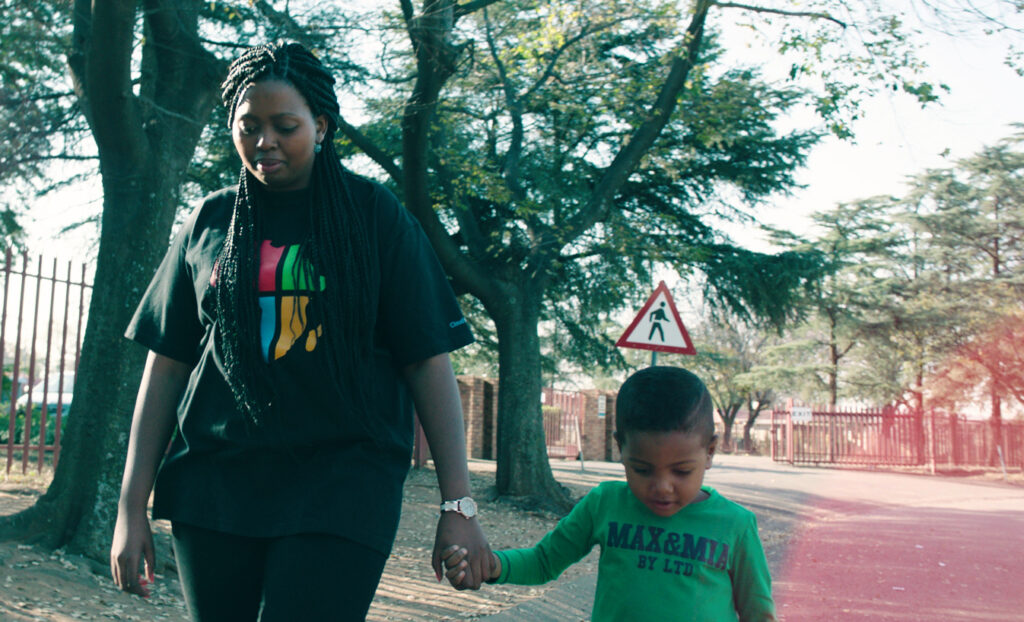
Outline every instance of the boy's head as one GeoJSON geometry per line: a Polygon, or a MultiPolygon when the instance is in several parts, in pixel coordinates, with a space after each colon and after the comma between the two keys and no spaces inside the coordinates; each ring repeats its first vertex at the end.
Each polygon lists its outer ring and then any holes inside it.
{"type": "Polygon", "coordinates": [[[701,487],[705,471],[710,468],[717,441],[714,431],[712,399],[703,382],[694,374],[681,368],[653,366],[639,371],[629,377],[619,390],[616,402],[616,440],[620,449],[628,483],[633,494],[653,512],[660,516],[671,516],[687,505],[703,498],[701,487]]]}

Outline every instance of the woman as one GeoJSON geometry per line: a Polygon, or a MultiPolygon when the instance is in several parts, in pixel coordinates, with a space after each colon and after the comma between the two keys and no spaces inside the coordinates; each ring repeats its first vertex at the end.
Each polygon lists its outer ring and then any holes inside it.
{"type": "Polygon", "coordinates": [[[317,59],[298,44],[253,47],[232,65],[222,90],[234,144],[244,165],[238,185],[208,196],[177,234],[125,334],[150,349],[134,414],[111,554],[112,575],[119,588],[145,596],[145,579],[137,574],[143,561],[151,582],[155,556],[145,507],[155,481],[154,517],[171,519],[176,559],[187,605],[194,620],[364,619],[394,539],[412,447],[412,410],[414,405],[432,450],[444,509],[439,520],[432,563],[440,581],[439,552],[452,543],[469,544],[473,588],[485,577],[489,548],[472,510],[460,401],[447,353],[473,341],[445,277],[421,229],[385,188],[344,170],[332,145],[339,110],[332,77],[317,59]]]}

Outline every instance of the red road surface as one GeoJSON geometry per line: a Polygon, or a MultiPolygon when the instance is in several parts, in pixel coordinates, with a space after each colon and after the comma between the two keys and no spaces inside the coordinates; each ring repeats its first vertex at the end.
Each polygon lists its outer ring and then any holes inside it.
{"type": "Polygon", "coordinates": [[[789,542],[775,576],[774,591],[780,620],[787,622],[835,620],[884,620],[915,622],[958,620],[973,621],[1024,621],[1024,514],[1020,506],[988,486],[971,486],[904,476],[902,480],[890,478],[885,484],[899,484],[892,489],[879,488],[880,504],[863,504],[826,501],[798,529],[789,542]],[[950,485],[953,498],[926,501],[900,498],[900,488],[925,483],[932,486],[950,485]]]}
{"type": "MultiPolygon", "coordinates": [[[[769,458],[720,455],[704,480],[726,496],[756,511],[763,535],[772,533],[772,541],[766,546],[778,616],[782,622],[864,621],[940,622],[1024,622],[1024,488],[943,477],[791,466],[772,462],[769,458]]],[[[559,585],[540,598],[485,619],[497,622],[560,622],[589,619],[595,577],[582,577],[559,585]]],[[[578,463],[551,462],[559,481],[587,483],[622,477],[621,465],[588,462],[583,474],[578,463]]]]}

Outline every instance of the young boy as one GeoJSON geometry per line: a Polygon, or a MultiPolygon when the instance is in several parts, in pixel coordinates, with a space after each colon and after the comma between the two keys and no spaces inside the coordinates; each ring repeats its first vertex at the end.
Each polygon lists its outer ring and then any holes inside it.
{"type": "MultiPolygon", "coordinates": [[[[716,447],[710,394],[699,378],[684,369],[654,366],[636,372],[622,385],[616,401],[617,429],[615,433],[627,480],[604,482],[587,494],[564,519],[533,548],[492,552],[490,583],[539,584],[556,579],[563,570],[589,553],[596,543],[601,550],[592,622],[633,620],[750,621],[775,620],[769,573],[753,513],[703,485],[704,472],[710,467],[716,447]]],[[[453,546],[444,551],[448,579],[458,587],[465,567],[465,549],[453,546]]]]}

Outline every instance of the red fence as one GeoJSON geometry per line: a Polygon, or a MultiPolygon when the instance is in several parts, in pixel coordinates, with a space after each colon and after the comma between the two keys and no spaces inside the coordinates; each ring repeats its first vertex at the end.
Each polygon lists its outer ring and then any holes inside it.
{"type": "Polygon", "coordinates": [[[582,393],[557,391],[550,388],[544,388],[543,392],[545,437],[548,455],[552,457],[575,458],[581,453],[583,446],[582,431],[585,397],[582,393]]]}
{"type": "Polygon", "coordinates": [[[840,465],[921,466],[938,467],[999,466],[999,460],[993,463],[992,456],[999,456],[1003,466],[1024,469],[1024,422],[1002,422],[997,440],[989,421],[970,420],[960,416],[935,413],[898,412],[888,409],[840,412],[797,407],[791,410],[771,412],[771,454],[773,459],[793,464],[840,465]]]}
{"type": "Polygon", "coordinates": [[[74,372],[78,364],[85,315],[92,286],[86,282],[86,265],[82,264],[76,281],[74,274],[79,271],[68,261],[65,271],[54,258],[51,265],[40,256],[33,262],[26,253],[17,257],[7,248],[2,269],[3,300],[0,304],[0,369],[3,375],[3,385],[0,391],[0,441],[6,446],[6,473],[10,473],[16,457],[20,458],[22,474],[27,472],[31,453],[36,455],[37,471],[42,471],[46,454],[52,452],[54,467],[59,459],[63,419],[70,405],[74,372]]]}

